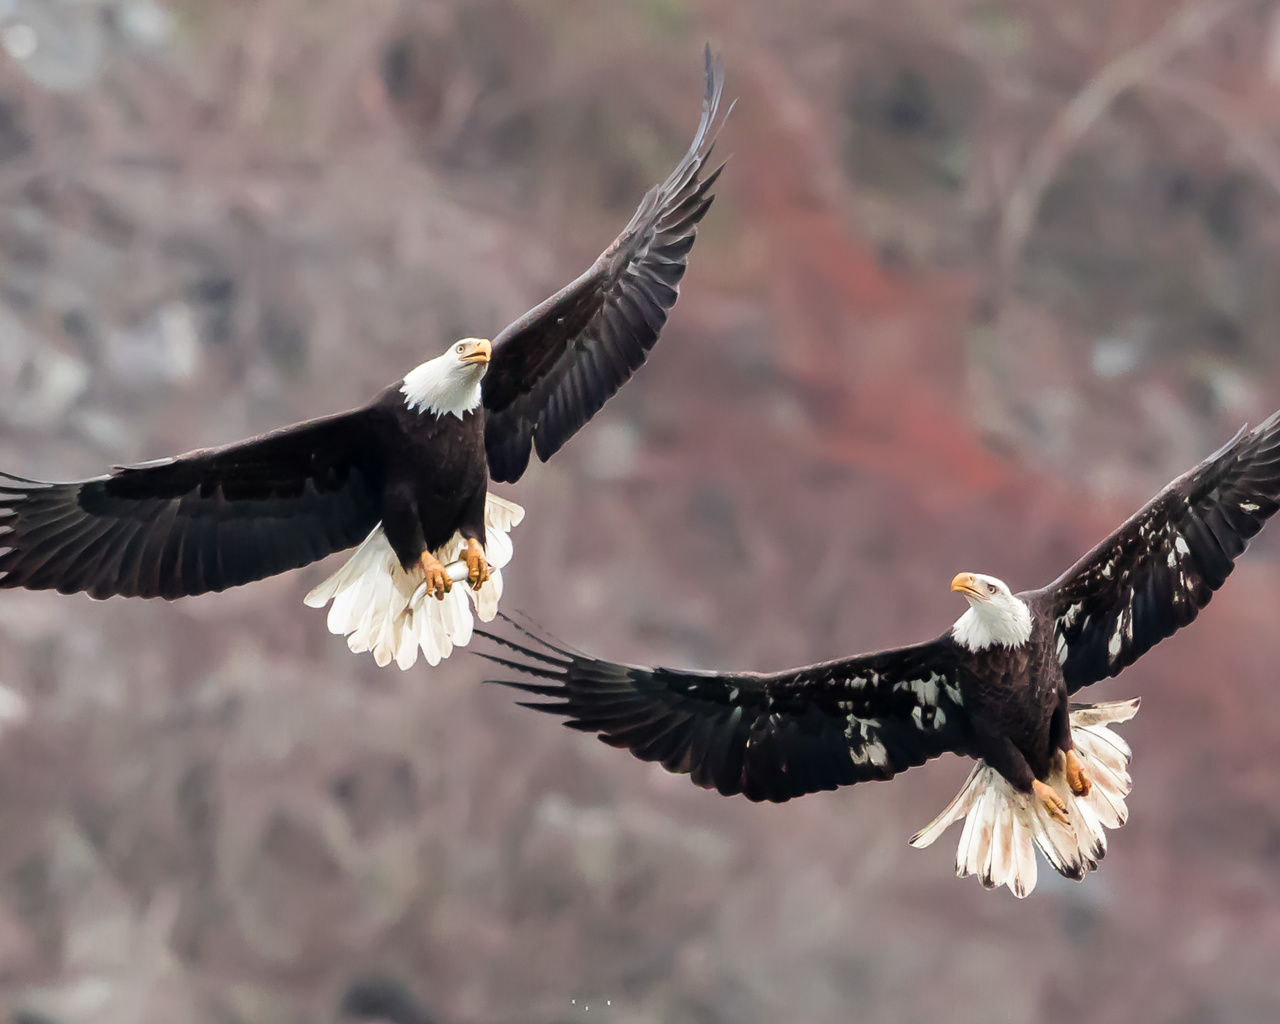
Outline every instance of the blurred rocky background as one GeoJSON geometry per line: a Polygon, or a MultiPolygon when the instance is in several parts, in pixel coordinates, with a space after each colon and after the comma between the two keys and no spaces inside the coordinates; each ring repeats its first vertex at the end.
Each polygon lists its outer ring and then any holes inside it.
{"type": "MultiPolygon", "coordinates": [[[[356,404],[456,337],[494,332],[585,267],[683,151],[697,120],[703,40],[722,50],[736,107],[719,147],[732,157],[668,329],[646,368],[560,455],[503,492],[528,507],[508,577],[507,607],[526,609],[567,641],[614,659],[769,670],[940,633],[963,609],[946,584],[958,570],[992,571],[1020,588],[1044,584],[1165,483],[1280,401],[1280,6],[1135,0],[650,0],[0,0],[0,468],[55,480],[220,442],[356,404]]],[[[953,836],[922,853],[905,843],[953,795],[969,766],[951,757],[894,781],[767,807],[710,794],[515,705],[471,654],[402,674],[353,655],[300,600],[332,564],[177,605],[0,593],[0,681],[27,699],[31,717],[0,738],[0,1001],[14,1024],[441,1024],[885,1022],[1275,1022],[1280,1011],[1280,533],[1273,525],[1198,622],[1090,697],[1146,699],[1131,727],[1137,789],[1102,870],[1079,886],[1047,873],[1027,902],[952,877],[953,836]]]]}

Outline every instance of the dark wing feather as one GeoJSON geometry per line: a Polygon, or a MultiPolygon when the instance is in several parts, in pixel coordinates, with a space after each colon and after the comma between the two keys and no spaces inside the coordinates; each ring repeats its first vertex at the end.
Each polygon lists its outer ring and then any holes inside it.
{"type": "Polygon", "coordinates": [[[58,484],[42,483],[0,473],[0,587],[84,591],[99,599],[114,595],[173,598],[226,589],[307,564],[360,542],[379,521],[383,470],[374,421],[376,410],[366,409],[301,424],[225,447],[195,451],[179,457],[115,471],[91,480],[58,484]]]}
{"type": "Polygon", "coordinates": [[[573,653],[525,629],[527,642],[516,642],[478,629],[479,634],[515,653],[515,658],[481,652],[488,660],[544,681],[493,680],[541,698],[523,705],[566,717],[568,727],[597,734],[606,744],[629,749],[642,760],[661,762],[670,772],[688,773],[696,784],[729,795],[743,793],[749,800],[781,802],[804,794],[869,780],[883,780],[967,743],[969,728],[959,697],[957,647],[947,639],[773,674],[699,672],[620,665],[573,653]]]}
{"type": "Polygon", "coordinates": [[[544,462],[593,416],[647,358],[675,302],[698,225],[713,201],[711,190],[721,168],[702,176],[718,127],[715,122],[723,84],[723,70],[718,56],[713,64],[709,48],[706,52],[707,82],[701,121],[689,150],[666,181],[647,193],[629,224],[586,273],[507,327],[494,341],[491,362],[482,384],[486,418],[486,444],[490,474],[495,481],[514,482],[526,471],[532,446],[544,462]]]}
{"type": "Polygon", "coordinates": [[[1280,416],[1280,412],[1252,430],[1242,430],[1231,442],[1190,471],[1175,480],[1117,530],[1048,587],[1028,597],[1056,621],[1056,640],[1069,693],[1118,673],[1159,642],[1192,621],[1226,579],[1249,540],[1280,507],[1280,416]]]}

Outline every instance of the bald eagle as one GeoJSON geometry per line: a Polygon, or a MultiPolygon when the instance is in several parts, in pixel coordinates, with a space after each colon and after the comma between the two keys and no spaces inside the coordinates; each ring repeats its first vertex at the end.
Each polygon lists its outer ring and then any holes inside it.
{"type": "Polygon", "coordinates": [[[1127,818],[1130,749],[1111,727],[1135,715],[1138,700],[1093,704],[1069,703],[1077,690],[1115,675],[1196,616],[1226,579],[1249,540],[1280,506],[1280,411],[1168,485],[1128,521],[1046,588],[1018,593],[989,574],[960,573],[950,582],[969,607],[942,636],[924,643],[770,674],[705,672],[620,665],[576,653],[520,625],[521,640],[481,632],[518,656],[483,653],[492,661],[543,681],[493,680],[537,696],[525,706],[568,717],[566,724],[725,794],[775,802],[869,780],[884,780],[950,751],[979,761],[956,799],[910,842],[918,848],[932,844],[950,824],[965,818],[955,865],[960,876],[975,874],[988,889],[1005,883],[1020,898],[1031,892],[1036,882],[1035,846],[1061,875],[1078,880],[1106,854],[1105,828],[1118,828],[1127,818]]]}
{"type": "Polygon", "coordinates": [[[126,468],[88,480],[54,485],[0,473],[0,587],[172,599],[233,587],[299,567],[359,544],[349,562],[305,599],[313,607],[332,602],[327,624],[357,651],[372,650],[379,665],[412,666],[420,649],[432,665],[469,640],[474,623],[467,599],[452,584],[465,577],[481,620],[493,619],[501,591],[500,569],[512,555],[507,533],[524,516],[521,507],[488,493],[488,480],[515,482],[528,466],[532,450],[545,462],[590,419],[647,358],[675,302],[698,225],[710,207],[721,166],[705,173],[717,130],[724,69],[706,48],[703,111],[692,144],[669,177],[646,194],[630,222],[584,274],[516,320],[492,340],[465,338],[411,371],[361,409],[298,424],[238,443],[126,468]]]}

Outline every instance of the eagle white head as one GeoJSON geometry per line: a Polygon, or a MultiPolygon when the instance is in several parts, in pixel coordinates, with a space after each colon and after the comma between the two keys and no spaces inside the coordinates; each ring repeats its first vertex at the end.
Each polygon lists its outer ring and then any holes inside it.
{"type": "Polygon", "coordinates": [[[466,338],[457,342],[441,355],[418,366],[405,376],[401,391],[410,410],[430,412],[438,417],[451,413],[461,419],[465,413],[477,408],[481,401],[481,381],[488,367],[491,354],[491,343],[488,339],[466,338]]]}
{"type": "Polygon", "coordinates": [[[951,581],[951,590],[963,594],[970,606],[953,626],[952,634],[955,641],[973,652],[995,645],[1015,647],[1027,642],[1031,633],[1031,615],[1029,607],[1021,600],[1013,595],[1007,584],[995,577],[970,573],[959,573],[951,581]]]}

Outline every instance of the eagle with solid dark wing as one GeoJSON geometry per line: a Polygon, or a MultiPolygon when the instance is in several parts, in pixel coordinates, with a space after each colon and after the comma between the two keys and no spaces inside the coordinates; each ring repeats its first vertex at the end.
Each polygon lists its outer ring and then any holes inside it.
{"type": "Polygon", "coordinates": [[[481,385],[486,412],[485,439],[490,475],[498,482],[514,482],[525,472],[532,446],[544,463],[605,403],[645,360],[674,305],[698,225],[713,201],[711,190],[724,165],[701,177],[715,140],[714,125],[724,80],[719,56],[713,64],[709,48],[705,50],[706,86],[702,117],[691,148],[667,180],[647,193],[627,227],[584,274],[504,329],[493,342],[494,362],[481,385]]]}
{"type": "Polygon", "coordinates": [[[414,369],[361,409],[299,424],[231,445],[126,468],[89,480],[54,485],[0,473],[0,586],[169,599],[226,589],[308,564],[337,551],[361,545],[343,567],[306,597],[313,607],[332,602],[327,623],[356,650],[372,650],[379,664],[413,665],[420,650],[432,665],[469,640],[474,620],[460,580],[482,620],[493,619],[501,592],[501,568],[512,555],[508,532],[524,516],[521,507],[488,492],[488,481],[515,482],[525,472],[533,449],[544,462],[590,419],[647,358],[676,300],[699,223],[710,207],[720,168],[706,167],[720,124],[723,67],[707,47],[702,115],[692,143],[669,177],[646,194],[629,224],[586,273],[507,327],[493,340],[467,338],[414,369]]]}
{"type": "Polygon", "coordinates": [[[927,847],[953,822],[966,818],[957,853],[957,874],[976,874],[987,888],[1006,884],[1017,896],[1026,896],[1036,885],[1036,847],[1063,876],[1079,880],[1106,854],[1105,828],[1118,828],[1127,818],[1129,747],[1110,727],[1135,715],[1138,700],[1074,705],[1067,699],[1082,687],[1114,675],[1194,618],[1225,580],[1249,541],[1280,506],[1280,412],[1176,479],[1060,578],[1043,589],[1015,594],[995,577],[961,572],[950,584],[970,606],[944,635],[922,644],[770,674],[697,672],[621,665],[578,654],[521,626],[522,639],[480,633],[514,654],[482,653],[490,660],[542,681],[495,680],[535,696],[525,706],[567,717],[567,724],[728,795],[775,801],[869,780],[884,780],[949,751],[979,761],[956,799],[911,842],[927,847]]]}

